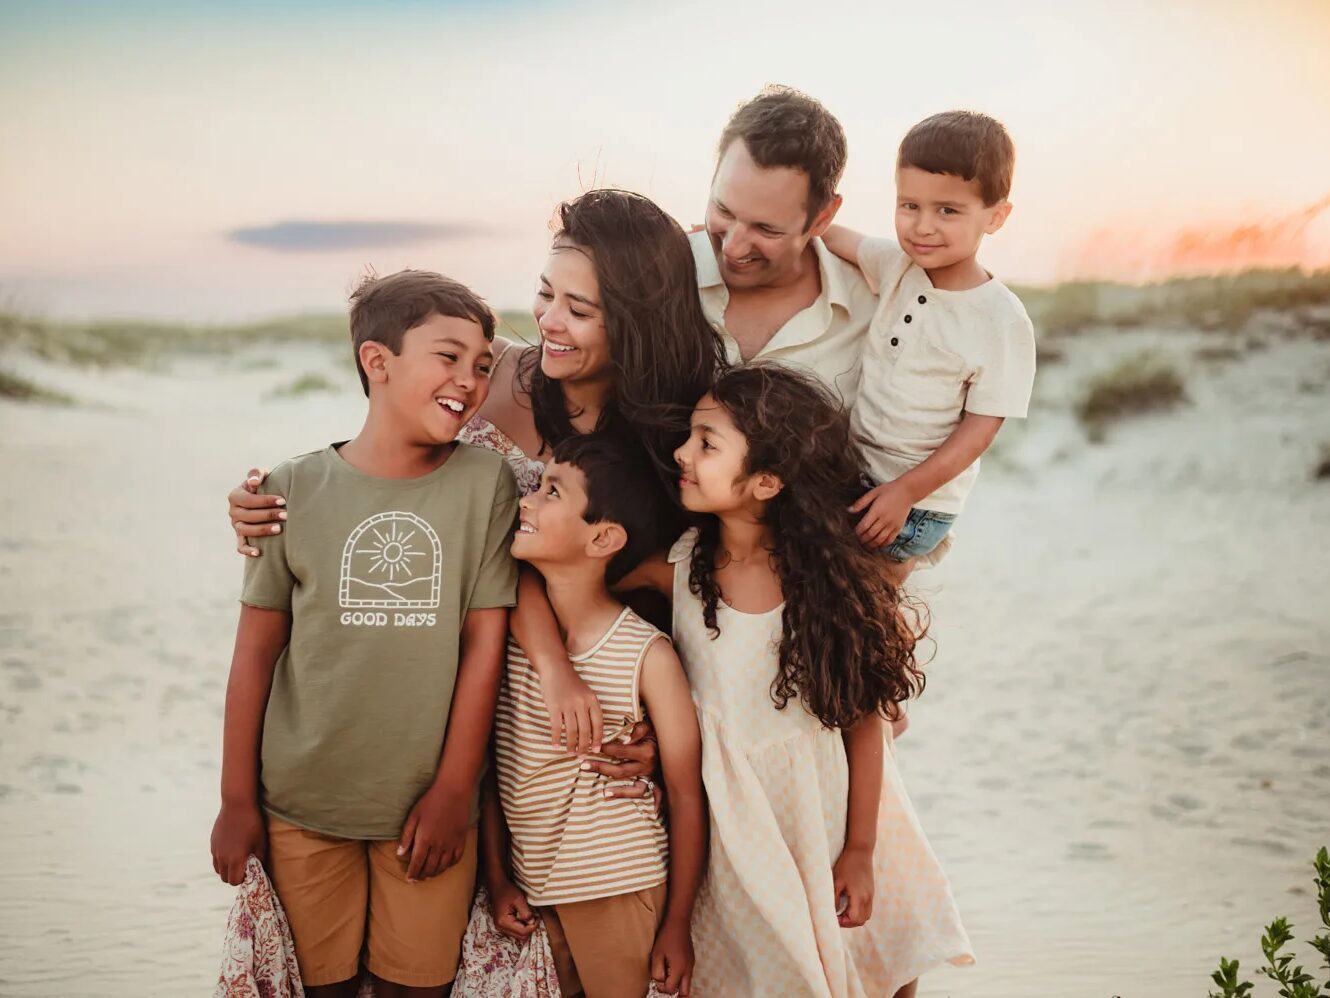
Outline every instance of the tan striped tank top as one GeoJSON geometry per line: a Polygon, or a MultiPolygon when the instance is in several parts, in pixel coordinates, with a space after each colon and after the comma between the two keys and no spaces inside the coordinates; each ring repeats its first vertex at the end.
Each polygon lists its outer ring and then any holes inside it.
{"type": "MultiPolygon", "coordinates": [[[[604,789],[614,781],[600,774],[581,770],[579,757],[551,744],[548,719],[537,675],[520,647],[510,638],[506,673],[495,716],[495,740],[499,791],[511,838],[511,860],[514,878],[533,904],[547,905],[616,896],[658,885],[667,878],[668,837],[652,799],[605,799],[604,789]]],[[[628,731],[643,715],[638,686],[641,666],[650,644],[666,637],[626,607],[606,633],[589,651],[571,657],[576,671],[597,695],[603,712],[606,742],[628,731]]]]}

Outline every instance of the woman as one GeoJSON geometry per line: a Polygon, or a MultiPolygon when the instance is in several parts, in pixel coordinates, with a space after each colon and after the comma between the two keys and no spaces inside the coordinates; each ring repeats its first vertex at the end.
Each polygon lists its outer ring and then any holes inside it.
{"type": "MultiPolygon", "coordinates": [[[[622,433],[645,448],[671,501],[663,506],[676,511],[677,484],[672,452],[686,438],[692,406],[707,391],[725,360],[722,340],[704,316],[698,296],[695,264],[688,238],[678,224],[649,199],[629,192],[597,189],[559,206],[550,254],[538,281],[533,309],[542,340],[536,347],[498,338],[489,398],[458,439],[505,455],[524,494],[538,487],[543,465],[555,445],[572,435],[600,430],[622,433]]],[[[601,718],[594,695],[569,669],[541,671],[553,733],[566,732],[568,746],[585,753],[601,739],[601,718]]],[[[270,534],[283,512],[274,496],[256,494],[261,474],[254,472],[230,496],[230,514],[241,554],[259,556],[247,538],[270,534]]],[[[672,516],[660,525],[659,543],[666,547],[682,530],[682,520],[672,516]]],[[[634,767],[616,775],[637,776],[642,768],[634,767]]]]}

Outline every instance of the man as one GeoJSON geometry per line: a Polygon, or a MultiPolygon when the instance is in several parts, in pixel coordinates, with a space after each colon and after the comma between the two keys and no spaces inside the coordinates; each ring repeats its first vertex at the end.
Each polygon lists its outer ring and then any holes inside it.
{"type": "Polygon", "coordinates": [[[787,87],[769,87],[735,111],[721,136],[704,229],[692,234],[702,303],[709,319],[721,330],[733,363],[763,358],[806,367],[836,390],[848,406],[857,390],[862,342],[877,301],[857,269],[831,254],[820,238],[833,221],[842,201],[836,191],[846,160],[846,140],[840,124],[818,101],[787,87]]]}

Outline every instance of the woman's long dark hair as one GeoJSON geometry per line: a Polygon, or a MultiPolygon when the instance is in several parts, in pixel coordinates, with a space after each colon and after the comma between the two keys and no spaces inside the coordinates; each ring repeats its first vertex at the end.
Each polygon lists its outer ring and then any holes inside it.
{"type": "MultiPolygon", "coordinates": [[[[855,534],[849,506],[862,495],[866,461],[845,412],[831,392],[816,378],[779,365],[759,362],[723,373],[710,391],[747,440],[746,474],[769,472],[781,478],[783,490],[766,505],[764,516],[772,544],[771,554],[785,601],[778,670],[770,691],[778,709],[796,698],[828,728],[848,728],[873,711],[893,720],[899,716],[899,703],[923,691],[925,678],[915,659],[915,645],[923,635],[922,615],[915,605],[907,605],[884,571],[883,556],[864,550],[855,534]]],[[[690,566],[690,590],[703,602],[705,623],[715,636],[719,633],[716,611],[721,594],[715,575],[719,557],[719,520],[713,516],[704,517],[690,566]]]]}
{"type": "MultiPolygon", "coordinates": [[[[688,237],[674,220],[648,198],[621,190],[597,189],[559,206],[554,242],[585,252],[595,268],[613,375],[614,391],[595,429],[619,434],[643,446],[669,496],[677,498],[677,471],[672,454],[687,435],[690,413],[726,362],[722,341],[703,313],[699,298],[695,264],[688,237]]],[[[534,423],[545,447],[552,448],[575,433],[559,381],[546,377],[540,367],[540,351],[530,350],[518,367],[519,383],[532,400],[534,423]]]]}

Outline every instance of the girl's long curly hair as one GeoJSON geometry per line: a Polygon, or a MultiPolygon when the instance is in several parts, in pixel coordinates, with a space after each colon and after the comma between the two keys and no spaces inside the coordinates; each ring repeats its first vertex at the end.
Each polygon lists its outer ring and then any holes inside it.
{"type": "MultiPolygon", "coordinates": [[[[722,338],[704,315],[698,295],[696,268],[689,239],[677,222],[648,198],[626,191],[598,188],[558,206],[554,242],[586,253],[595,269],[613,373],[614,392],[596,427],[642,445],[650,458],[663,488],[674,501],[667,507],[677,512],[677,469],[672,454],[688,435],[690,413],[726,362],[722,338]]],[[[529,350],[518,366],[518,380],[531,399],[535,425],[544,445],[551,448],[576,434],[560,383],[545,376],[540,366],[540,350],[529,350]]],[[[679,521],[662,526],[662,541],[678,537],[679,521]]]]}
{"type": "MultiPolygon", "coordinates": [[[[865,492],[866,464],[844,409],[828,389],[815,378],[780,365],[757,363],[723,373],[710,391],[748,441],[744,474],[772,473],[784,484],[779,494],[767,503],[763,517],[772,541],[771,555],[785,600],[778,670],[770,691],[778,710],[796,698],[828,728],[848,728],[873,711],[893,720],[900,716],[899,703],[922,692],[926,681],[914,653],[926,627],[920,606],[904,599],[884,571],[882,555],[869,552],[860,545],[848,507],[865,492]]],[[[722,595],[714,573],[725,557],[719,550],[719,520],[703,516],[690,567],[690,589],[703,603],[705,624],[718,636],[717,607],[722,595]]]]}

